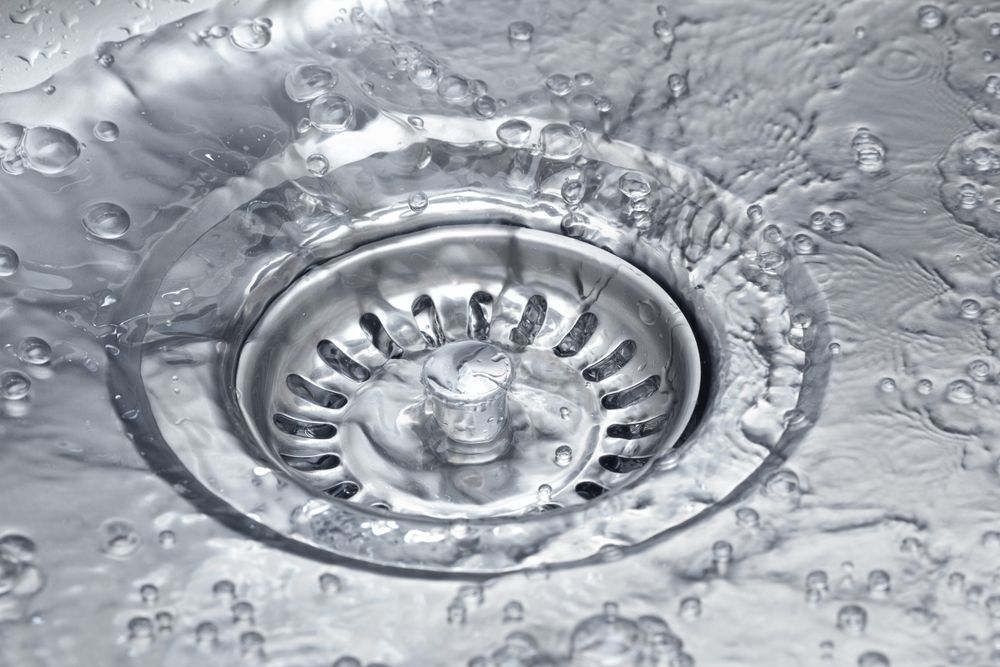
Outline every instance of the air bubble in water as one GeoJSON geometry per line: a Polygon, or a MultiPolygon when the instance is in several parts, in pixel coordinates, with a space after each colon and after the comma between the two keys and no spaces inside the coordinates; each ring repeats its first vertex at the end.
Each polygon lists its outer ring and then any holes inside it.
{"type": "Polygon", "coordinates": [[[253,625],[255,622],[255,610],[252,604],[247,601],[239,601],[232,605],[231,609],[232,619],[235,624],[253,625]]]}
{"type": "Polygon", "coordinates": [[[896,387],[896,381],[892,378],[886,377],[879,380],[878,386],[881,391],[885,393],[891,393],[895,391],[896,387]]]}
{"type": "Polygon", "coordinates": [[[514,600],[505,604],[503,608],[503,622],[507,623],[514,622],[519,622],[523,620],[524,614],[524,608],[522,603],[516,600],[514,600]]]}
{"type": "Polygon", "coordinates": [[[130,226],[130,218],[128,214],[122,207],[110,202],[104,202],[93,205],[87,209],[82,220],[84,227],[88,233],[97,238],[107,240],[117,239],[123,236],[128,230],[130,226]]]}
{"type": "Polygon", "coordinates": [[[264,654],[265,637],[257,631],[248,631],[242,633],[239,638],[240,652],[244,658],[262,658],[264,654]]]}
{"type": "Polygon", "coordinates": [[[108,121],[100,121],[94,125],[93,131],[94,137],[103,142],[113,142],[117,140],[119,136],[119,128],[114,122],[108,121]]]}
{"type": "Polygon", "coordinates": [[[173,549],[176,545],[176,534],[170,530],[164,530],[159,533],[158,538],[161,547],[165,549],[173,549]]]}
{"type": "Polygon", "coordinates": [[[972,384],[965,380],[957,380],[950,383],[946,390],[946,396],[949,401],[956,404],[969,404],[973,402],[975,398],[975,389],[972,384]]]}
{"type": "Polygon", "coordinates": [[[211,622],[206,621],[199,623],[196,627],[195,632],[196,642],[203,648],[211,648],[218,640],[218,630],[215,624],[211,622]]]}
{"type": "Polygon", "coordinates": [[[497,107],[496,99],[489,95],[481,95],[474,100],[473,104],[473,108],[476,113],[484,118],[491,118],[496,115],[497,107]]]}
{"type": "Polygon", "coordinates": [[[81,148],[79,143],[69,134],[61,130],[50,127],[36,127],[26,130],[21,142],[20,150],[25,162],[29,167],[42,174],[53,175],[59,174],[69,167],[79,156],[81,148]]]}
{"type": "Polygon", "coordinates": [[[5,277],[13,275],[18,269],[20,264],[19,256],[13,249],[7,246],[0,245],[0,277],[5,277]]]}
{"type": "Polygon", "coordinates": [[[216,582],[213,586],[212,591],[214,596],[221,598],[231,599],[235,598],[235,585],[232,581],[225,579],[216,582]]]}
{"type": "Polygon", "coordinates": [[[313,176],[323,176],[329,171],[329,162],[326,157],[320,154],[312,154],[306,160],[306,168],[313,176]]]}
{"type": "Polygon", "coordinates": [[[508,38],[514,42],[529,42],[533,39],[534,27],[531,23],[525,21],[517,21],[512,23],[508,27],[508,38]]]}
{"type": "Polygon", "coordinates": [[[738,524],[747,528],[756,528],[759,524],[759,513],[752,508],[744,507],[736,510],[735,515],[738,524]]]}
{"type": "Polygon", "coordinates": [[[857,662],[858,667],[890,667],[890,661],[884,654],[876,651],[866,651],[859,656],[857,662]]]}
{"type": "Polygon", "coordinates": [[[567,95],[574,89],[575,84],[574,80],[565,74],[558,73],[550,76],[546,79],[545,84],[548,90],[555,95],[562,97],[567,95]]]}
{"type": "Polygon", "coordinates": [[[338,75],[329,68],[312,64],[305,64],[292,69],[285,77],[284,86],[286,93],[291,100],[297,102],[305,102],[315,99],[331,88],[335,87],[338,82],[338,75]]]}
{"type": "Polygon", "coordinates": [[[523,120],[514,119],[503,122],[497,129],[496,134],[499,141],[506,146],[517,148],[525,146],[529,141],[531,133],[531,126],[523,120]]]}
{"type": "Polygon", "coordinates": [[[585,192],[585,188],[582,179],[578,178],[568,178],[563,184],[561,188],[561,196],[564,202],[570,206],[577,206],[582,202],[585,192]]]}
{"type": "Polygon", "coordinates": [[[142,539],[131,522],[123,519],[109,519],[102,524],[99,530],[102,537],[101,550],[108,556],[119,559],[125,559],[130,557],[142,546],[142,539]]]}
{"type": "Polygon", "coordinates": [[[691,621],[697,620],[701,616],[702,610],[702,604],[700,599],[696,596],[690,596],[681,600],[679,607],[679,614],[684,620],[691,621]]]}
{"type": "Polygon", "coordinates": [[[852,140],[852,148],[855,153],[855,159],[859,169],[864,172],[872,174],[880,172],[884,167],[886,148],[883,142],[868,129],[863,127],[858,129],[852,140]]]}
{"type": "Polygon", "coordinates": [[[441,77],[440,68],[438,64],[430,58],[422,57],[413,63],[413,65],[409,68],[408,75],[412,83],[421,89],[428,90],[436,88],[441,77]]]}
{"type": "Polygon", "coordinates": [[[563,467],[568,466],[572,461],[573,455],[571,447],[565,445],[561,445],[556,448],[554,456],[554,461],[558,466],[563,467]]]}
{"type": "Polygon", "coordinates": [[[322,573],[319,577],[319,583],[321,591],[325,594],[334,594],[340,592],[342,585],[340,578],[334,574],[330,573],[322,573]]]}
{"type": "Polygon", "coordinates": [[[762,222],[764,218],[764,212],[762,206],[759,204],[752,204],[747,208],[746,213],[747,217],[752,224],[758,224],[762,222]]]}
{"type": "Polygon", "coordinates": [[[941,26],[944,21],[944,12],[938,7],[934,5],[923,5],[918,10],[918,20],[921,27],[927,30],[932,30],[941,26]]]}
{"type": "Polygon", "coordinates": [[[864,633],[867,623],[867,613],[864,608],[859,605],[851,604],[843,607],[838,611],[837,618],[837,627],[846,633],[853,636],[858,636],[864,633]]]}
{"type": "Polygon", "coordinates": [[[154,604],[158,601],[159,591],[155,585],[151,584],[145,584],[140,587],[140,597],[143,603],[150,605],[154,604]]]}
{"type": "Polygon", "coordinates": [[[446,100],[455,103],[461,102],[469,96],[469,83],[467,79],[458,75],[452,74],[442,78],[438,84],[437,88],[438,94],[446,100]]]}
{"type": "Polygon", "coordinates": [[[982,309],[981,305],[976,299],[964,299],[960,305],[960,313],[963,318],[968,319],[976,319],[981,315],[982,309]]]}
{"type": "Polygon", "coordinates": [[[918,380],[916,387],[917,392],[924,395],[928,395],[932,392],[934,385],[932,380],[925,378],[918,380]]]}
{"type": "Polygon", "coordinates": [[[767,495],[779,497],[787,497],[795,495],[799,492],[799,479],[795,473],[787,469],[784,469],[773,472],[766,480],[764,486],[764,490],[767,495]]]}
{"type": "Polygon", "coordinates": [[[800,233],[793,236],[792,241],[793,247],[796,253],[804,255],[809,254],[815,254],[817,251],[817,244],[812,238],[805,234],[800,233]]]}
{"type": "Polygon", "coordinates": [[[562,123],[552,123],[544,127],[540,133],[540,146],[545,156],[552,159],[561,160],[568,160],[579,154],[583,147],[583,141],[579,131],[572,126],[562,123]]]}
{"type": "Polygon", "coordinates": [[[229,34],[230,42],[239,49],[246,51],[255,51],[264,47],[271,42],[270,21],[267,19],[258,19],[241,22],[232,28],[229,34]]]}
{"type": "Polygon", "coordinates": [[[349,129],[354,119],[354,105],[345,97],[339,94],[327,93],[314,100],[309,110],[309,117],[311,124],[321,131],[328,133],[337,133],[349,129]]]}
{"type": "Polygon", "coordinates": [[[28,397],[30,391],[31,383],[27,376],[17,371],[8,371],[0,374],[0,398],[8,400],[22,400],[28,397]]]}
{"type": "Polygon", "coordinates": [[[408,197],[408,205],[411,210],[416,213],[420,213],[426,209],[428,205],[428,196],[423,192],[415,192],[408,197]]]}
{"type": "Polygon", "coordinates": [[[983,382],[990,378],[991,370],[990,365],[986,360],[978,359],[971,362],[970,363],[967,368],[967,372],[972,379],[978,382],[983,382]]]}
{"type": "Polygon", "coordinates": [[[648,196],[651,192],[651,187],[647,179],[641,174],[637,172],[626,172],[619,178],[618,185],[619,190],[627,199],[640,199],[648,196]]]}

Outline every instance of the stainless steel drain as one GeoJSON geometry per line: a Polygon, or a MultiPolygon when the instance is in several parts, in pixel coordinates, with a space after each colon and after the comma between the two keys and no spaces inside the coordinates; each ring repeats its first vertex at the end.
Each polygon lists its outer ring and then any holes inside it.
{"type": "Polygon", "coordinates": [[[273,301],[247,339],[239,355],[236,377],[240,408],[271,463],[322,496],[402,514],[448,519],[479,518],[552,510],[579,504],[638,479],[650,460],[674,446],[692,417],[699,391],[701,363],[693,330],[678,307],[655,281],[609,252],[555,234],[508,226],[459,226],[420,232],[375,243],[310,270],[273,301]]]}

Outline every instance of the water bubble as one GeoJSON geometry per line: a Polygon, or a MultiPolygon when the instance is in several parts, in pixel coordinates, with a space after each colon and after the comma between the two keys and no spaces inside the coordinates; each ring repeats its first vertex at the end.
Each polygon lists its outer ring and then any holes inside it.
{"type": "Polygon", "coordinates": [[[768,495],[779,497],[789,497],[799,493],[799,480],[797,475],[793,472],[787,469],[783,469],[774,472],[766,480],[764,486],[764,492],[768,495]]]}
{"type": "Polygon", "coordinates": [[[26,130],[21,141],[20,152],[27,166],[42,174],[51,175],[59,174],[69,167],[79,156],[81,148],[79,143],[69,134],[61,130],[50,127],[37,127],[26,130]]]}
{"type": "Polygon", "coordinates": [[[206,621],[198,624],[195,630],[196,642],[204,648],[213,646],[218,640],[218,629],[214,623],[206,621]]]}
{"type": "Polygon", "coordinates": [[[497,107],[497,103],[495,99],[488,95],[483,95],[476,98],[473,103],[473,110],[479,115],[485,118],[491,118],[496,115],[497,107]]]}
{"type": "Polygon", "coordinates": [[[864,633],[867,623],[867,613],[864,608],[859,605],[851,604],[843,607],[838,611],[837,618],[837,627],[846,633],[853,636],[858,636],[864,633]]]}
{"type": "Polygon", "coordinates": [[[538,487],[537,492],[537,502],[541,504],[548,504],[551,500],[552,488],[549,484],[543,484],[538,487]]]}
{"type": "Polygon", "coordinates": [[[52,354],[51,346],[44,340],[37,337],[26,337],[20,341],[17,347],[17,354],[19,359],[26,363],[34,365],[44,365],[50,362],[52,354]]]}
{"type": "Polygon", "coordinates": [[[97,238],[107,240],[112,240],[120,238],[128,231],[131,222],[128,213],[119,205],[108,202],[102,202],[89,207],[82,218],[83,226],[88,233],[97,238]]]}
{"type": "Polygon", "coordinates": [[[974,380],[978,382],[983,382],[990,378],[991,370],[991,366],[986,360],[978,359],[969,363],[967,370],[968,375],[974,380]]]}
{"type": "Polygon", "coordinates": [[[99,531],[102,537],[101,550],[110,557],[118,559],[125,559],[130,557],[142,546],[142,539],[131,522],[123,519],[109,519],[100,526],[99,531]]]}
{"type": "Polygon", "coordinates": [[[114,122],[108,121],[100,121],[94,125],[93,131],[94,137],[103,142],[113,142],[117,140],[120,134],[118,126],[114,122]]]}
{"type": "Polygon", "coordinates": [[[762,222],[764,218],[764,212],[762,206],[759,204],[752,204],[747,208],[746,213],[747,217],[752,224],[758,224],[762,222]]]}
{"type": "Polygon", "coordinates": [[[174,618],[172,613],[165,611],[160,611],[155,614],[155,618],[157,626],[157,631],[161,633],[172,633],[173,629],[174,618]]]}
{"type": "Polygon", "coordinates": [[[239,601],[231,606],[232,619],[235,624],[240,624],[253,625],[255,621],[255,610],[252,604],[247,601],[239,601]]]}
{"type": "Polygon", "coordinates": [[[822,599],[829,589],[829,579],[827,573],[823,570],[813,570],[806,575],[805,582],[806,596],[808,601],[815,603],[822,599]]]}
{"type": "Polygon", "coordinates": [[[881,378],[878,384],[878,388],[885,393],[891,393],[895,391],[896,387],[896,383],[894,379],[889,377],[881,378]]]}
{"type": "Polygon", "coordinates": [[[561,445],[556,448],[554,456],[554,461],[558,466],[563,467],[568,466],[572,461],[573,455],[572,448],[567,445],[561,445]]]}
{"type": "Polygon", "coordinates": [[[439,95],[450,102],[457,103],[464,101],[469,95],[469,83],[467,79],[458,75],[452,74],[442,78],[438,84],[437,91],[439,95]]]}
{"type": "Polygon", "coordinates": [[[28,563],[34,560],[36,551],[36,544],[29,538],[19,534],[8,534],[0,538],[0,555],[20,563],[28,563]]]}
{"type": "Polygon", "coordinates": [[[930,394],[933,390],[934,384],[932,380],[925,378],[918,381],[916,386],[917,392],[921,394],[926,395],[930,394]]]}
{"type": "Polygon", "coordinates": [[[106,68],[110,68],[114,64],[115,60],[114,56],[109,53],[102,53],[97,57],[97,61],[99,65],[106,68]]]}
{"type": "Polygon", "coordinates": [[[568,160],[579,154],[583,147],[583,141],[579,131],[575,128],[569,125],[561,123],[553,123],[543,127],[540,133],[540,146],[546,157],[558,160],[568,160]]]}
{"type": "Polygon", "coordinates": [[[656,37],[667,46],[669,47],[673,45],[675,41],[675,35],[673,30],[668,21],[662,19],[654,22],[653,27],[653,32],[656,37]]]}
{"type": "Polygon", "coordinates": [[[948,401],[957,404],[969,404],[973,402],[975,398],[975,389],[972,384],[964,380],[957,380],[950,383],[946,390],[946,397],[948,401]]]}
{"type": "Polygon", "coordinates": [[[588,86],[593,85],[594,81],[593,75],[587,72],[581,72],[574,75],[574,80],[577,86],[585,87],[588,86]]]}
{"type": "Polygon", "coordinates": [[[456,599],[447,607],[447,621],[449,625],[464,625],[466,621],[466,609],[461,600],[456,599]]]}
{"type": "Polygon", "coordinates": [[[702,610],[702,603],[699,597],[693,596],[682,598],[679,607],[679,614],[684,620],[691,621],[697,620],[701,616],[702,610]]]}
{"type": "Polygon", "coordinates": [[[932,30],[941,26],[944,21],[944,12],[938,7],[934,5],[923,5],[918,10],[918,20],[921,27],[927,30],[932,30]]]}
{"type": "Polygon", "coordinates": [[[153,623],[149,618],[142,616],[132,618],[128,621],[127,626],[128,635],[131,640],[140,639],[150,639],[153,635],[153,623]]]}
{"type": "Polygon", "coordinates": [[[980,303],[974,299],[964,299],[960,305],[960,313],[963,318],[968,319],[976,319],[982,314],[982,308],[980,303]]]}
{"type": "Polygon", "coordinates": [[[159,533],[158,538],[161,547],[165,549],[173,549],[176,545],[176,536],[174,532],[170,530],[164,530],[159,533]]]}
{"type": "Polygon", "coordinates": [[[860,655],[857,661],[858,667],[890,667],[890,660],[883,654],[876,651],[866,651],[860,655]]]}
{"type": "Polygon", "coordinates": [[[752,508],[747,507],[743,507],[736,510],[735,515],[738,524],[748,528],[756,528],[759,524],[759,513],[752,508]]]}
{"type": "Polygon", "coordinates": [[[641,174],[637,172],[627,172],[619,178],[618,185],[619,190],[627,199],[638,199],[647,197],[651,192],[651,186],[646,178],[641,174]]]}
{"type": "Polygon", "coordinates": [[[0,398],[8,400],[21,400],[26,399],[30,391],[31,383],[27,376],[17,371],[8,371],[0,374],[0,398]]]}
{"type": "Polygon", "coordinates": [[[239,643],[241,655],[245,658],[262,658],[264,654],[265,637],[257,631],[248,631],[242,633],[239,638],[239,643]]]}
{"type": "Polygon", "coordinates": [[[873,174],[883,170],[886,151],[885,144],[867,128],[862,127],[858,129],[852,140],[852,148],[855,153],[856,162],[860,170],[866,173],[873,174]]]}
{"type": "Polygon", "coordinates": [[[570,206],[576,206],[582,202],[586,189],[581,178],[569,178],[563,184],[561,188],[561,196],[564,202],[570,206]]]}
{"type": "Polygon", "coordinates": [[[871,571],[868,576],[867,584],[869,593],[873,598],[883,598],[887,596],[891,589],[891,579],[889,573],[884,570],[877,569],[871,571]]]}
{"type": "Polygon", "coordinates": [[[847,217],[841,212],[837,211],[829,212],[828,219],[829,227],[831,232],[836,233],[844,231],[847,227],[847,217]]]}
{"type": "Polygon", "coordinates": [[[143,602],[150,605],[157,603],[159,591],[157,587],[152,584],[145,584],[140,587],[140,597],[143,602]]]}
{"type": "Polygon", "coordinates": [[[419,191],[410,195],[408,199],[408,205],[411,210],[416,213],[420,213],[426,209],[428,205],[428,197],[424,192],[419,191]]]}
{"type": "Polygon", "coordinates": [[[681,97],[687,92],[688,88],[687,80],[685,76],[677,73],[673,73],[668,76],[667,81],[667,85],[674,97],[681,97]]]}
{"type": "Polygon", "coordinates": [[[253,20],[243,21],[234,26],[229,33],[230,42],[239,49],[246,51],[256,51],[266,46],[271,42],[270,20],[258,18],[253,20]]]}
{"type": "Polygon", "coordinates": [[[557,96],[563,97],[571,93],[575,86],[575,81],[565,74],[557,73],[548,77],[545,82],[546,88],[552,93],[557,96]]]}
{"type": "Polygon", "coordinates": [[[503,608],[503,622],[507,623],[512,622],[519,622],[523,620],[524,614],[524,605],[516,599],[505,604],[503,608]]]}
{"type": "Polygon", "coordinates": [[[525,21],[517,21],[512,23],[508,27],[508,38],[513,42],[529,42],[533,39],[534,27],[531,23],[525,21]]]}
{"type": "Polygon", "coordinates": [[[315,99],[309,109],[309,119],[313,126],[325,133],[337,133],[349,129],[354,119],[354,105],[345,97],[339,94],[327,93],[315,99]]]}
{"type": "Polygon", "coordinates": [[[235,584],[231,581],[227,579],[216,581],[213,585],[212,591],[214,596],[218,598],[226,598],[232,600],[235,596],[235,584]]]}
{"type": "Polygon", "coordinates": [[[0,122],[0,156],[6,156],[12,154],[20,143],[24,134],[25,128],[18,124],[7,122],[0,122]]]}
{"type": "Polygon", "coordinates": [[[427,57],[423,57],[414,62],[408,72],[408,75],[412,83],[422,90],[431,90],[437,87],[441,77],[440,67],[437,62],[427,57]]]}
{"type": "Polygon", "coordinates": [[[319,65],[311,64],[305,64],[294,68],[285,76],[284,85],[286,93],[291,100],[297,102],[307,102],[316,98],[337,85],[339,77],[333,70],[319,65]]]}
{"type": "Polygon", "coordinates": [[[18,255],[13,249],[7,246],[0,245],[0,277],[5,277],[13,275],[19,269],[20,261],[18,255]]]}
{"type": "Polygon", "coordinates": [[[796,253],[804,255],[809,254],[815,254],[817,251],[817,244],[812,238],[805,234],[800,233],[793,236],[792,241],[793,247],[796,253]]]}
{"type": "Polygon", "coordinates": [[[319,583],[321,591],[325,594],[335,594],[340,592],[342,588],[342,583],[339,577],[331,573],[322,573],[319,577],[319,583]]]}
{"type": "Polygon", "coordinates": [[[306,167],[310,174],[317,176],[323,176],[329,171],[329,162],[326,157],[320,154],[311,154],[306,160],[306,167]]]}
{"type": "Polygon", "coordinates": [[[514,119],[506,121],[499,126],[496,132],[497,137],[501,143],[507,146],[516,148],[525,146],[530,139],[531,131],[531,127],[526,121],[514,119]]]}
{"type": "Polygon", "coordinates": [[[958,194],[958,201],[959,205],[962,209],[969,210],[975,209],[981,204],[983,197],[982,193],[976,185],[971,183],[965,183],[959,187],[958,194]]]}

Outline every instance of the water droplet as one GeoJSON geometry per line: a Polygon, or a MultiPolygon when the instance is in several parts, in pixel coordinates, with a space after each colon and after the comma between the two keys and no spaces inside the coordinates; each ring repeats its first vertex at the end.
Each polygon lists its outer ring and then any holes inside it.
{"type": "Polygon", "coordinates": [[[161,547],[165,549],[173,549],[176,545],[176,536],[174,532],[170,530],[164,530],[159,533],[158,538],[161,547]]]}
{"type": "Polygon", "coordinates": [[[817,250],[817,244],[812,238],[805,234],[800,233],[793,236],[792,241],[793,247],[796,253],[802,255],[815,254],[817,250]]]}
{"type": "Polygon", "coordinates": [[[458,75],[452,74],[442,78],[437,87],[438,94],[446,100],[453,103],[459,103],[465,100],[469,95],[469,83],[467,79],[458,75]]]}
{"type": "Polygon", "coordinates": [[[113,240],[122,237],[128,230],[131,222],[128,213],[121,207],[114,203],[104,202],[90,206],[86,211],[82,220],[84,227],[88,233],[97,238],[107,240],[113,240]]]}
{"type": "Polygon", "coordinates": [[[99,65],[105,68],[110,68],[114,64],[115,60],[114,56],[109,53],[102,53],[97,57],[97,61],[99,65]]]}
{"type": "Polygon", "coordinates": [[[561,123],[552,123],[544,127],[540,133],[540,147],[546,157],[558,160],[568,160],[578,155],[583,147],[583,141],[579,131],[575,128],[569,125],[561,123]]]}
{"type": "Polygon", "coordinates": [[[525,146],[529,141],[531,133],[531,127],[526,121],[514,119],[506,121],[499,126],[496,132],[497,137],[501,143],[507,146],[517,148],[525,146]]]}
{"type": "Polygon", "coordinates": [[[328,133],[336,133],[344,131],[350,128],[354,120],[354,105],[345,97],[339,94],[327,93],[314,100],[309,109],[310,123],[321,131],[328,133]]]}
{"type": "Polygon", "coordinates": [[[883,654],[876,651],[866,651],[859,656],[857,663],[858,667],[890,667],[890,660],[883,654]]]}
{"type": "Polygon", "coordinates": [[[130,641],[143,640],[150,640],[153,636],[154,627],[152,622],[148,617],[139,616],[128,620],[127,629],[130,641]]]}
{"type": "Polygon", "coordinates": [[[110,557],[118,559],[127,559],[140,549],[142,543],[142,539],[131,522],[123,519],[110,519],[101,524],[99,529],[102,539],[101,550],[110,557]]]}
{"type": "Polygon", "coordinates": [[[514,42],[529,42],[533,39],[534,27],[531,23],[525,21],[517,21],[510,24],[508,28],[508,38],[514,42]]]}
{"type": "Polygon", "coordinates": [[[20,261],[18,255],[13,249],[7,246],[0,245],[0,277],[5,277],[13,275],[19,269],[20,261]]]}
{"type": "Polygon", "coordinates": [[[503,608],[503,622],[507,623],[512,622],[519,622],[523,620],[524,612],[524,608],[522,603],[516,600],[514,600],[505,604],[503,608]]]}
{"type": "Polygon", "coordinates": [[[758,204],[753,204],[748,207],[746,211],[747,217],[752,224],[760,224],[764,218],[764,212],[762,206],[758,204]]]}
{"type": "Polygon", "coordinates": [[[264,657],[264,649],[265,639],[263,635],[256,631],[248,631],[242,633],[239,638],[239,642],[241,655],[245,658],[249,658],[258,659],[264,657]]]}
{"type": "Polygon", "coordinates": [[[231,600],[235,597],[235,585],[232,581],[225,579],[216,582],[213,586],[212,591],[214,596],[231,600]]]}
{"type": "Polygon", "coordinates": [[[29,563],[34,560],[37,548],[34,542],[28,537],[18,534],[11,533],[3,536],[0,540],[0,556],[8,558],[15,562],[22,563],[29,563]]]}
{"type": "Polygon", "coordinates": [[[158,599],[159,591],[155,585],[151,584],[145,584],[140,587],[140,597],[143,603],[150,605],[152,605],[156,603],[158,599]]]}
{"type": "Polygon", "coordinates": [[[497,103],[495,99],[488,95],[483,95],[476,98],[473,103],[473,110],[479,115],[485,118],[491,118],[496,115],[497,107],[497,103]]]}
{"type": "Polygon", "coordinates": [[[306,166],[309,173],[315,176],[323,176],[329,171],[329,162],[326,157],[320,154],[311,154],[306,161],[306,166]]]}
{"type": "Polygon", "coordinates": [[[537,492],[537,502],[541,504],[548,504],[551,500],[552,488],[549,484],[543,484],[538,487],[537,492]]]}
{"type": "Polygon", "coordinates": [[[740,525],[749,528],[756,528],[759,524],[759,513],[752,508],[744,507],[736,510],[735,514],[737,522],[740,525]]]}
{"type": "Polygon", "coordinates": [[[928,395],[933,391],[934,385],[933,381],[927,378],[923,378],[918,381],[916,386],[917,392],[924,395],[928,395]]]}
{"type": "Polygon", "coordinates": [[[560,97],[563,97],[571,93],[575,86],[575,81],[565,74],[557,73],[548,77],[545,82],[546,88],[553,94],[560,97]]]}
{"type": "Polygon", "coordinates": [[[653,27],[653,33],[662,43],[669,47],[673,45],[675,41],[675,35],[673,30],[668,21],[662,19],[654,22],[653,27]]]}
{"type": "Polygon", "coordinates": [[[342,583],[339,577],[331,573],[322,573],[319,577],[319,583],[321,591],[325,594],[335,594],[340,592],[342,588],[342,583]]]}
{"type": "Polygon", "coordinates": [[[284,86],[286,93],[290,99],[296,102],[307,102],[318,97],[337,85],[339,77],[333,70],[319,65],[311,64],[306,64],[293,68],[285,77],[284,86]]]}
{"type": "Polygon", "coordinates": [[[232,605],[231,609],[232,619],[235,624],[253,625],[255,621],[255,610],[252,604],[247,601],[239,601],[232,605]]]}
{"type": "Polygon", "coordinates": [[[855,153],[855,158],[859,169],[865,173],[874,174],[882,171],[884,167],[886,148],[883,142],[868,129],[862,127],[857,130],[852,141],[852,148],[855,153]]]}
{"type": "Polygon", "coordinates": [[[950,383],[946,390],[946,397],[948,401],[957,404],[971,404],[975,398],[975,389],[972,384],[964,380],[957,380],[950,383]]]}
{"type": "Polygon", "coordinates": [[[409,70],[408,75],[412,83],[422,90],[430,90],[436,88],[441,77],[440,68],[437,62],[427,57],[423,57],[414,62],[409,70]]]}
{"type": "Polygon", "coordinates": [[[787,469],[784,469],[773,472],[767,479],[764,486],[764,492],[768,495],[779,497],[789,497],[795,495],[799,492],[799,479],[795,473],[787,469]]]}
{"type": "Polygon", "coordinates": [[[246,51],[255,51],[267,46],[271,40],[270,22],[266,19],[258,19],[243,21],[234,26],[229,33],[230,42],[239,49],[246,51]]]}
{"type": "Polygon", "coordinates": [[[972,379],[978,382],[983,382],[989,379],[991,372],[991,366],[986,360],[978,359],[971,362],[970,363],[967,368],[967,372],[972,379]]]}
{"type": "Polygon", "coordinates": [[[682,618],[687,621],[695,621],[701,616],[702,610],[702,604],[700,598],[693,596],[682,598],[679,607],[679,613],[682,618]]]}
{"type": "Polygon", "coordinates": [[[17,371],[8,371],[0,374],[0,397],[9,400],[21,400],[26,399],[30,391],[31,383],[27,376],[17,371]]]}
{"type": "Polygon", "coordinates": [[[944,12],[938,7],[934,5],[923,5],[918,10],[918,20],[921,27],[927,30],[932,30],[941,26],[944,21],[944,12]]]}
{"type": "Polygon", "coordinates": [[[879,380],[878,386],[881,391],[885,393],[891,393],[895,391],[896,387],[896,383],[894,379],[889,377],[886,377],[879,380]]]}
{"type": "Polygon", "coordinates": [[[960,313],[963,318],[968,319],[976,319],[982,314],[982,308],[980,303],[974,299],[964,299],[960,305],[960,313]]]}
{"type": "Polygon", "coordinates": [[[42,174],[51,175],[59,174],[69,167],[79,156],[81,148],[79,143],[69,134],[61,130],[50,127],[37,127],[26,130],[21,141],[20,152],[27,166],[42,174]]]}
{"type": "Polygon", "coordinates": [[[571,447],[565,445],[561,445],[556,448],[554,456],[554,461],[558,466],[563,467],[568,466],[572,461],[573,455],[571,447]]]}
{"type": "Polygon", "coordinates": [[[651,326],[657,323],[660,319],[660,314],[658,306],[650,300],[646,299],[639,301],[637,305],[638,311],[638,316],[641,321],[648,326],[651,326]]]}
{"type": "Polygon", "coordinates": [[[859,636],[864,633],[867,623],[867,613],[864,608],[859,605],[851,604],[843,607],[838,611],[837,618],[837,627],[846,633],[853,636],[859,636]]]}
{"type": "Polygon", "coordinates": [[[110,121],[100,121],[94,125],[93,131],[94,137],[103,142],[115,142],[119,137],[119,129],[117,125],[110,121]]]}
{"type": "Polygon", "coordinates": [[[889,573],[884,570],[877,569],[871,571],[868,576],[868,580],[867,584],[869,593],[873,598],[879,599],[887,597],[891,588],[891,581],[889,573]]]}
{"type": "Polygon", "coordinates": [[[447,607],[447,621],[449,625],[464,625],[466,621],[466,609],[464,605],[460,600],[456,599],[447,607]]]}
{"type": "Polygon", "coordinates": [[[215,624],[211,622],[206,621],[198,624],[195,629],[196,641],[201,648],[210,648],[215,645],[218,640],[218,630],[215,624]]]}
{"type": "Polygon", "coordinates": [[[668,76],[667,81],[667,85],[674,97],[677,98],[682,96],[687,93],[688,89],[687,79],[683,74],[673,73],[668,76]]]}
{"type": "Polygon", "coordinates": [[[420,213],[426,209],[428,205],[428,196],[423,192],[415,192],[408,197],[408,204],[409,208],[416,213],[420,213]]]}
{"type": "Polygon", "coordinates": [[[578,206],[582,201],[586,191],[583,181],[579,178],[568,178],[563,184],[561,188],[561,196],[564,202],[570,206],[578,206]]]}

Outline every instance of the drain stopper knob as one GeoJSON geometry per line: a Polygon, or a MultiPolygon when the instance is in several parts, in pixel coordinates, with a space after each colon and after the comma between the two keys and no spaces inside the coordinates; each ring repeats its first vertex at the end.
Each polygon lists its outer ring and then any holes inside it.
{"type": "Polygon", "coordinates": [[[450,342],[434,351],[425,362],[421,379],[436,422],[452,442],[467,444],[481,444],[493,441],[503,431],[507,416],[506,396],[512,380],[512,367],[510,359],[504,352],[492,344],[474,341],[450,342]]]}

